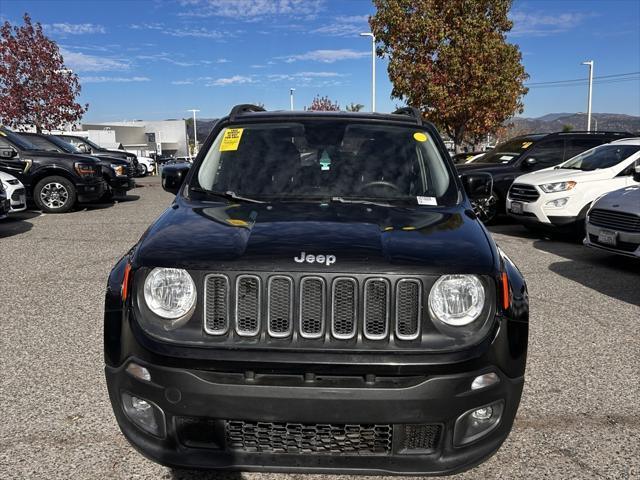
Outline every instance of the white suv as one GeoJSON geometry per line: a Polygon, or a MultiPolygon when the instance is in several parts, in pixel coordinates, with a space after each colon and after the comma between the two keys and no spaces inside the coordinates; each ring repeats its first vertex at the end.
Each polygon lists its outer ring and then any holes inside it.
{"type": "Polygon", "coordinates": [[[599,146],[582,153],[559,165],[520,176],[514,182],[509,191],[506,202],[506,208],[509,215],[526,225],[537,227],[554,227],[577,228],[579,233],[584,233],[584,219],[592,202],[602,194],[628,186],[637,184],[633,177],[635,164],[640,158],[640,138],[628,138],[599,146]]]}
{"type": "Polygon", "coordinates": [[[26,191],[22,183],[12,175],[0,171],[0,180],[6,192],[7,199],[10,199],[10,206],[9,213],[16,213],[25,210],[27,206],[26,199],[26,191]]]}

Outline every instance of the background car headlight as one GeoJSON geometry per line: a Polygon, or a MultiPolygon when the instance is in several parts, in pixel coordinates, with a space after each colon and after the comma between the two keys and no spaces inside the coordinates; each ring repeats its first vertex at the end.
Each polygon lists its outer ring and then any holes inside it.
{"type": "Polygon", "coordinates": [[[552,193],[570,190],[575,187],[576,183],[575,181],[569,181],[565,182],[561,182],[542,184],[539,187],[546,193],[552,193]]]}
{"type": "Polygon", "coordinates": [[[479,278],[474,275],[444,275],[439,278],[433,286],[429,295],[429,310],[432,317],[448,325],[455,326],[466,326],[478,318],[483,310],[485,302],[485,289],[479,278]]]}
{"type": "Polygon", "coordinates": [[[146,278],[144,284],[144,298],[148,307],[152,312],[160,317],[171,320],[178,320],[186,316],[193,311],[196,301],[196,289],[193,280],[187,271],[182,269],[168,268],[154,268],[146,278]]]}

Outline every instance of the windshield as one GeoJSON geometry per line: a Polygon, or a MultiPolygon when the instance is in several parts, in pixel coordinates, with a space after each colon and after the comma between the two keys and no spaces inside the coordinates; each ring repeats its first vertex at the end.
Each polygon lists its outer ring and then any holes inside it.
{"type": "Polygon", "coordinates": [[[429,133],[418,128],[321,120],[311,120],[292,123],[267,123],[242,125],[224,129],[210,147],[196,175],[197,183],[190,186],[208,191],[231,193],[239,196],[265,200],[327,200],[344,201],[350,199],[401,201],[430,205],[452,203],[457,200],[457,188],[429,133]]]}
{"type": "Polygon", "coordinates": [[[505,142],[496,146],[496,148],[487,153],[478,160],[478,163],[508,163],[518,158],[535,143],[536,138],[518,137],[518,138],[505,142]]]}
{"type": "Polygon", "coordinates": [[[592,149],[580,154],[561,165],[559,168],[570,169],[575,169],[589,171],[599,169],[608,168],[616,165],[640,150],[640,145],[623,145],[607,144],[592,149]]]}
{"type": "Polygon", "coordinates": [[[61,150],[59,151],[63,151],[67,153],[82,153],[76,146],[56,136],[51,135],[43,138],[47,141],[53,144],[61,150]]]}
{"type": "Polygon", "coordinates": [[[93,149],[98,150],[102,150],[102,147],[91,141],[88,138],[71,136],[63,136],[65,135],[57,137],[64,141],[66,141],[75,145],[83,144],[83,143],[89,146],[93,149]]]}
{"type": "Polygon", "coordinates": [[[39,150],[47,151],[60,152],[64,151],[53,144],[45,138],[35,135],[24,134],[20,134],[20,137],[24,140],[31,143],[33,145],[39,150]]]}
{"type": "Polygon", "coordinates": [[[0,130],[0,134],[9,140],[14,146],[20,150],[39,150],[39,148],[34,145],[26,140],[15,133],[4,128],[0,130]]]}

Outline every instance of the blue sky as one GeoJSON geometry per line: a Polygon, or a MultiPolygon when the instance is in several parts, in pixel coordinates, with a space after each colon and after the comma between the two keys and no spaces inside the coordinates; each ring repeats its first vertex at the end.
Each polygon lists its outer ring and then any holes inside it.
{"type": "MultiPolygon", "coordinates": [[[[48,35],[60,44],[67,66],[79,74],[83,89],[80,101],[91,104],[84,121],[181,118],[189,115],[186,109],[200,108],[199,116],[210,118],[222,116],[236,103],[261,102],[269,109],[289,109],[289,88],[295,88],[296,109],[309,104],[315,94],[326,95],[344,105],[354,101],[370,107],[370,41],[357,35],[368,30],[367,16],[375,12],[370,0],[237,0],[59,1],[1,0],[0,15],[1,20],[19,21],[25,11],[44,25],[48,35]]],[[[640,115],[640,76],[597,78],[603,76],[640,72],[640,0],[522,0],[514,2],[511,16],[516,25],[507,38],[520,46],[531,89],[525,100],[525,116],[535,117],[554,112],[586,111],[587,86],[584,82],[564,86],[536,85],[545,82],[586,78],[588,68],[580,62],[591,59],[595,60],[593,111],[640,115]]],[[[385,59],[377,59],[377,111],[390,111],[401,102],[390,99],[391,85],[387,77],[385,59]]]]}

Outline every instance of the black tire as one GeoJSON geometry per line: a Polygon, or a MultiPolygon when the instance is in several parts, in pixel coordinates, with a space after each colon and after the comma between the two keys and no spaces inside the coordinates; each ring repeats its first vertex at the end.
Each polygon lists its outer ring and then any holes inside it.
{"type": "Polygon", "coordinates": [[[65,213],[71,210],[75,204],[77,199],[77,193],[74,184],[66,178],[58,176],[49,176],[39,181],[34,188],[33,196],[36,206],[45,213],[65,213]]]}
{"type": "Polygon", "coordinates": [[[146,165],[142,163],[140,163],[139,166],[139,176],[142,177],[146,177],[148,173],[148,170],[146,165]]]}

